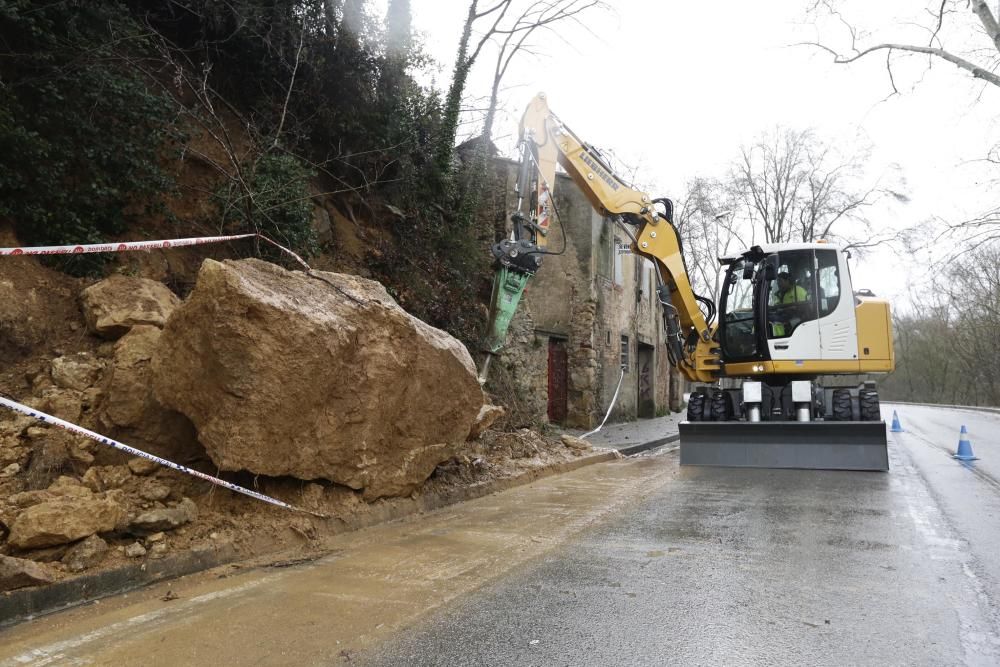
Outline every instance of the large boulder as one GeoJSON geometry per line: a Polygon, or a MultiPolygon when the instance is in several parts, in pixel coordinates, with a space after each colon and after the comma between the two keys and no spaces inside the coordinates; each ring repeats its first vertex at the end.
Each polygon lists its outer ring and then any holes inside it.
{"type": "MultiPolygon", "coordinates": [[[[63,340],[82,326],[77,302],[78,280],[57,271],[43,267],[35,257],[23,256],[19,257],[4,257],[0,264],[0,352],[3,356],[6,369],[21,354],[37,353],[39,347],[45,348],[54,341],[63,340]]],[[[0,219],[0,247],[20,247],[7,219],[0,219]]]]}
{"type": "Polygon", "coordinates": [[[366,498],[408,494],[464,441],[484,401],[471,357],[460,341],[404,312],[377,282],[354,276],[322,272],[291,272],[260,260],[205,261],[189,299],[173,313],[164,330],[152,362],[156,399],[190,418],[212,461],[222,469],[310,479],[323,478],[365,492],[366,498]]]}
{"type": "Polygon", "coordinates": [[[143,278],[114,275],[91,286],[81,292],[81,301],[86,322],[90,331],[106,338],[115,339],[125,334],[134,326],[143,324],[162,327],[171,313],[181,302],[163,283],[143,278]]]}

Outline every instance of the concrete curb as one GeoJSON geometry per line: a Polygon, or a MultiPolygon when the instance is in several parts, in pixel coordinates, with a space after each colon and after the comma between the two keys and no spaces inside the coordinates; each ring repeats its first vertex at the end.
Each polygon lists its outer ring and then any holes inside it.
{"type": "Polygon", "coordinates": [[[226,544],[219,547],[197,549],[155,560],[131,564],[111,570],[62,581],[43,587],[14,590],[0,595],[0,628],[43,615],[102,598],[136,589],[154,583],[178,577],[214,567],[236,559],[237,553],[232,544],[226,544]]]}
{"type": "MultiPolygon", "coordinates": [[[[135,590],[148,585],[207,570],[239,560],[244,561],[277,556],[289,550],[239,552],[231,543],[220,546],[196,549],[157,560],[148,560],[97,573],[73,578],[42,587],[18,589],[0,594],[0,629],[44,615],[64,610],[103,598],[135,590]]],[[[351,521],[335,520],[341,524],[324,532],[322,539],[417,515],[451,505],[504,491],[552,476],[569,472],[589,465],[621,459],[619,451],[607,450],[589,456],[528,471],[516,476],[440,492],[430,492],[406,503],[373,508],[372,512],[351,521]]]]}
{"type": "Polygon", "coordinates": [[[970,406],[943,404],[923,403],[896,401],[884,401],[887,404],[921,406],[924,407],[934,407],[952,409],[957,409],[982,412],[1000,413],[1000,408],[994,407],[970,406]]]}
{"type": "Polygon", "coordinates": [[[623,455],[628,456],[650,450],[660,446],[678,441],[680,437],[679,433],[643,443],[624,447],[618,450],[623,455]]]}

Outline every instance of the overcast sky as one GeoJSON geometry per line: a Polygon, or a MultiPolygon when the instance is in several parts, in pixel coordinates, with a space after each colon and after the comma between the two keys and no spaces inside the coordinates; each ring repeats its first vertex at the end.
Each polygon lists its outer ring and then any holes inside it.
{"type": "MultiPolygon", "coordinates": [[[[508,75],[501,103],[508,113],[499,118],[494,135],[512,137],[521,111],[535,93],[546,91],[552,109],[583,138],[638,169],[637,181],[657,195],[680,197],[688,180],[696,176],[722,176],[743,145],[777,125],[798,129],[812,128],[847,149],[856,143],[873,147],[867,177],[903,185],[912,203],[874,212],[876,223],[891,228],[915,224],[934,216],[956,221],[975,214],[995,203],[986,191],[991,174],[981,162],[989,146],[1000,141],[1000,128],[995,116],[998,94],[947,63],[937,61],[928,71],[925,58],[897,59],[896,82],[902,94],[884,100],[891,91],[883,54],[847,66],[832,64],[830,57],[812,48],[793,45],[808,40],[842,45],[848,34],[833,20],[817,25],[807,13],[807,0],[684,2],[611,0],[612,11],[597,12],[583,18],[592,32],[576,28],[534,40],[538,56],[525,55],[508,75]]],[[[435,78],[439,88],[447,87],[468,0],[412,0],[415,28],[423,34],[426,51],[441,64],[435,78]]],[[[869,40],[926,43],[928,36],[910,23],[927,21],[921,0],[838,3],[848,18],[875,33],[869,40]]],[[[918,282],[926,273],[926,263],[934,255],[912,259],[893,252],[875,252],[854,263],[855,284],[895,298],[905,292],[907,275],[918,282]]],[[[491,53],[485,53],[470,81],[469,95],[487,95],[492,71],[491,53]]],[[[975,24],[963,14],[945,43],[959,48],[973,45],[980,36],[968,36],[975,24]]]]}

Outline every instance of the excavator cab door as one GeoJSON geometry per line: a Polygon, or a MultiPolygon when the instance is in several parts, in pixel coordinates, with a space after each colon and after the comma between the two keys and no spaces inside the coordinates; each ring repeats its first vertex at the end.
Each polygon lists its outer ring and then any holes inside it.
{"type": "Polygon", "coordinates": [[[807,360],[817,360],[821,358],[820,316],[815,251],[810,248],[782,251],[770,256],[765,260],[774,266],[774,278],[765,281],[763,304],[766,312],[766,328],[767,344],[770,357],[774,362],[789,361],[802,366],[807,360]]]}
{"type": "Polygon", "coordinates": [[[727,269],[720,297],[720,312],[719,335],[723,358],[731,362],[740,362],[767,359],[762,353],[765,349],[761,333],[759,311],[761,275],[759,263],[745,257],[733,261],[727,269]]]}

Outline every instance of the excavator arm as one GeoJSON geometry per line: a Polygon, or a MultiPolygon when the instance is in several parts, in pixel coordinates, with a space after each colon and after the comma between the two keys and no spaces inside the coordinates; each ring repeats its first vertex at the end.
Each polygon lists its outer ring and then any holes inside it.
{"type": "Polygon", "coordinates": [[[557,162],[568,173],[597,211],[613,220],[631,238],[633,252],[650,260],[656,268],[659,300],[663,307],[669,358],[690,381],[713,382],[720,363],[716,343],[712,340],[714,329],[699,306],[699,300],[708,306],[710,319],[714,313],[714,304],[693,291],[683,257],[680,238],[672,220],[672,202],[664,199],[653,200],[645,193],[631,187],[619,178],[594,149],[582,141],[550,111],[544,94],[538,94],[528,106],[520,123],[521,159],[518,182],[518,209],[511,217],[513,229],[510,237],[495,245],[493,251],[499,265],[491,302],[491,328],[486,347],[487,355],[479,378],[484,381],[490,357],[502,347],[507,330],[528,279],[540,266],[547,249],[547,238],[555,210],[554,194],[557,162]],[[666,210],[662,216],[655,207],[660,202],[666,210]]]}

